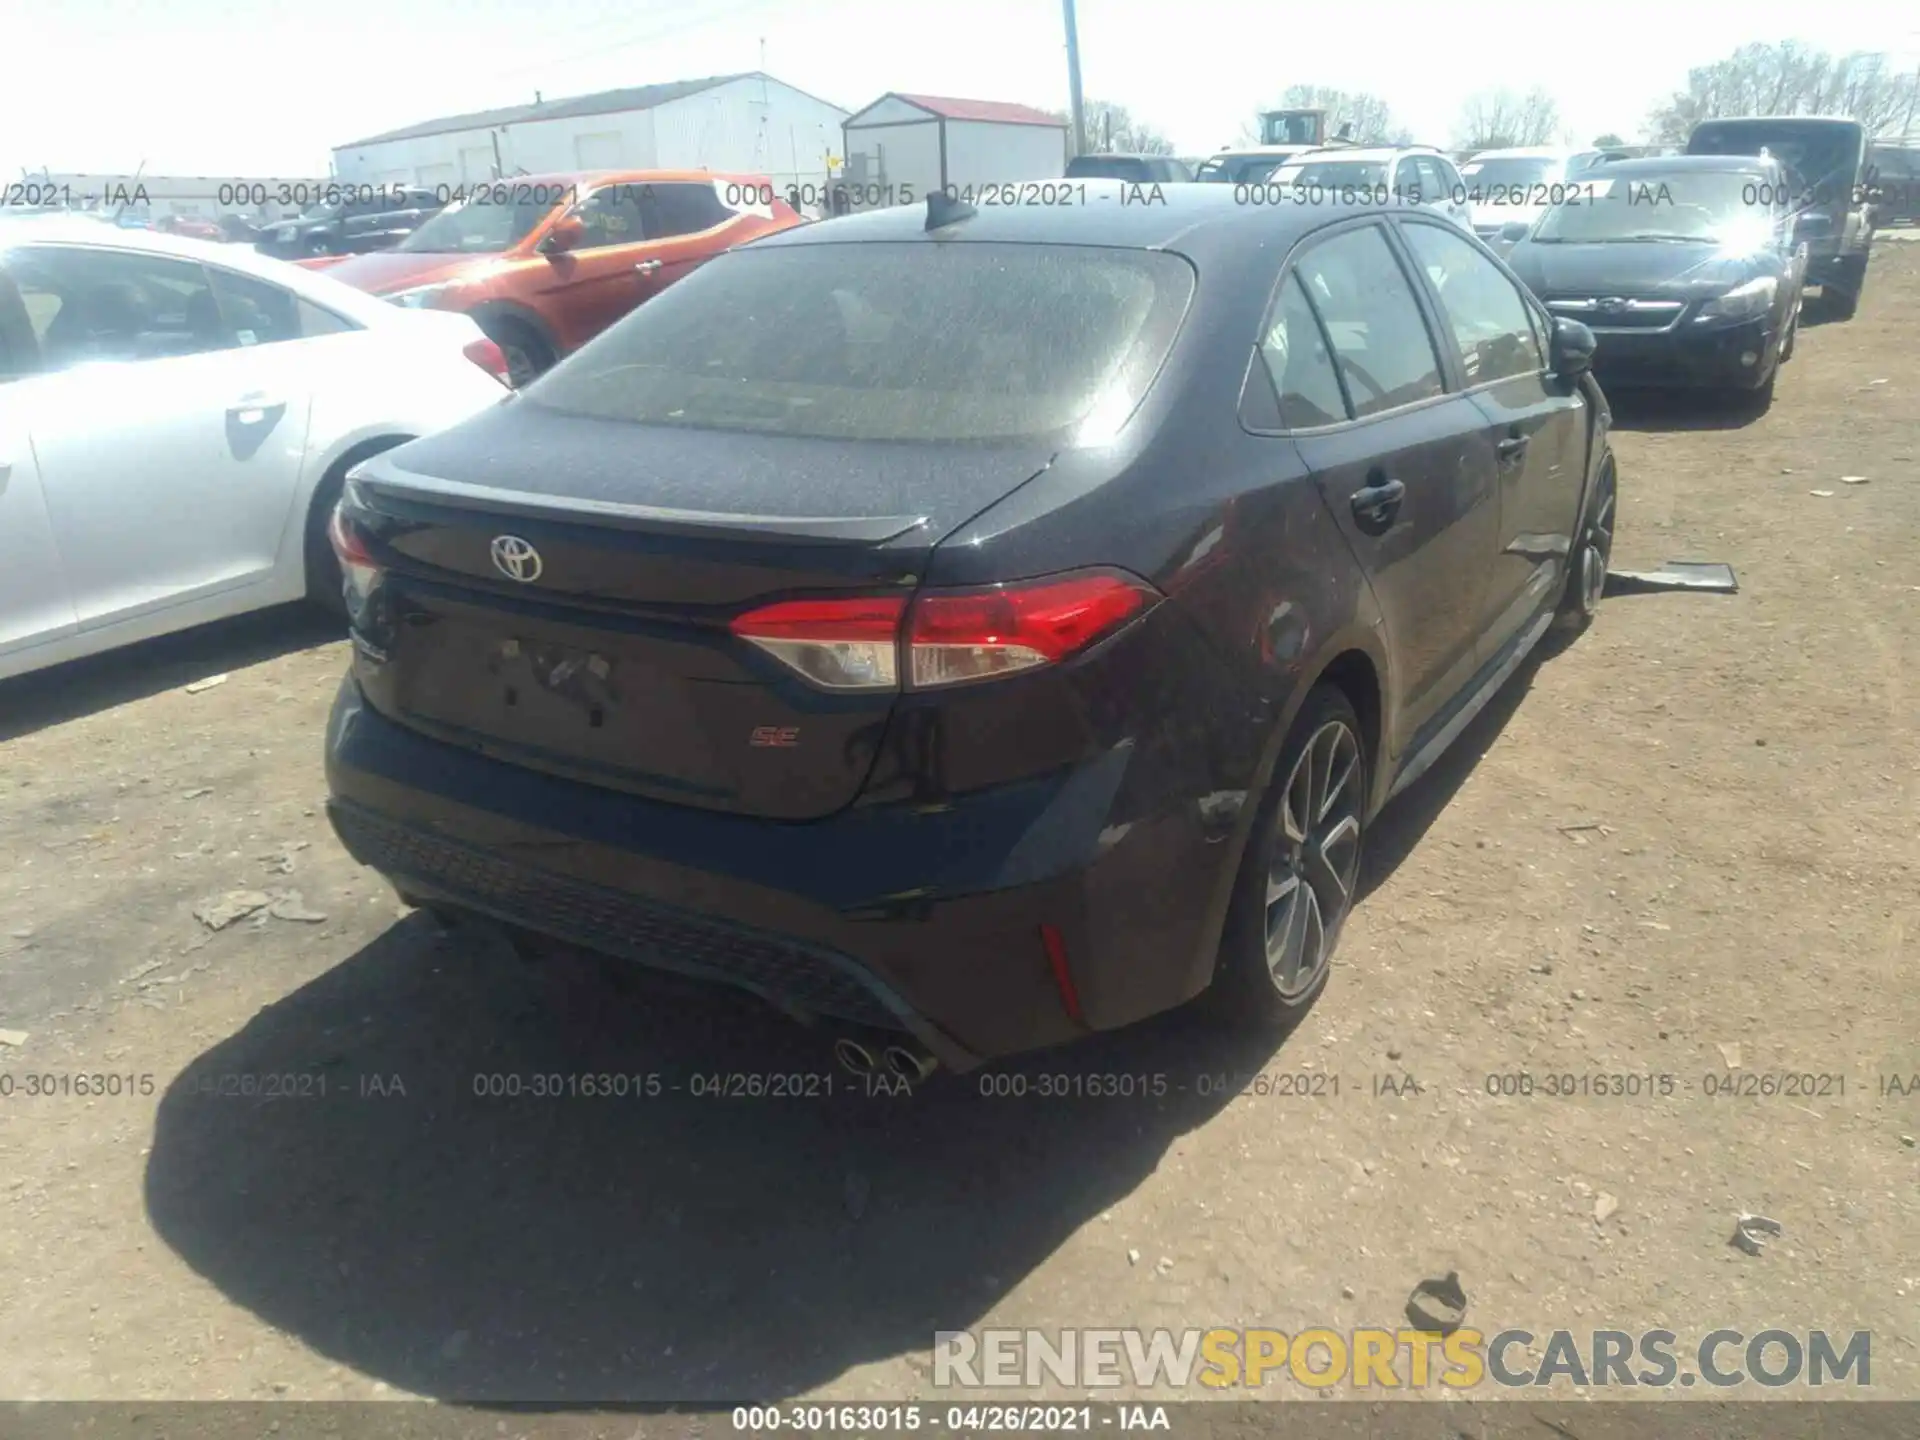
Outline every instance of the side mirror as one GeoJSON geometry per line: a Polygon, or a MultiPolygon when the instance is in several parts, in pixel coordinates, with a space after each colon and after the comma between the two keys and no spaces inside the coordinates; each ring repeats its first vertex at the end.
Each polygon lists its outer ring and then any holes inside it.
{"type": "Polygon", "coordinates": [[[1511,245],[1525,238],[1531,227],[1526,221],[1510,221],[1502,225],[1498,233],[1498,237],[1503,244],[1511,245]]]}
{"type": "Polygon", "coordinates": [[[1585,324],[1564,318],[1555,318],[1550,338],[1549,355],[1549,366],[1553,373],[1563,378],[1573,378],[1590,370],[1597,345],[1596,337],[1585,324]]]}
{"type": "Polygon", "coordinates": [[[548,254],[564,253],[578,247],[586,236],[586,226],[578,215],[569,214],[561,217],[555,221],[539,245],[540,252],[548,254]]]}

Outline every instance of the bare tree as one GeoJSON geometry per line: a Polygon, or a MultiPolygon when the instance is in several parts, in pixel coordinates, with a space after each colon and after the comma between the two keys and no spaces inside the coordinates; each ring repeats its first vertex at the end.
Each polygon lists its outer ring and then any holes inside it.
{"type": "MultiPolygon", "coordinates": [[[[1411,133],[1396,120],[1388,104],[1378,96],[1365,92],[1351,92],[1329,87],[1298,84],[1286,88],[1278,108],[1318,108],[1327,111],[1327,132],[1330,137],[1339,136],[1343,127],[1347,127],[1347,137],[1361,144],[1404,145],[1412,143],[1411,133]]],[[[1257,143],[1260,138],[1260,120],[1257,114],[1242,126],[1241,139],[1243,143],[1257,143]]]]}
{"type": "Polygon", "coordinates": [[[1665,144],[1682,144],[1695,125],[1707,119],[1746,115],[1845,115],[1860,121],[1872,135],[1899,130],[1909,112],[1920,77],[1894,69],[1889,57],[1879,52],[1853,52],[1837,56],[1789,41],[1777,44],[1749,43],[1716,63],[1690,70],[1686,89],[1675,93],[1649,117],[1653,140],[1665,144]]]}
{"type": "Polygon", "coordinates": [[[1504,89],[1479,92],[1469,97],[1461,110],[1456,139],[1462,148],[1479,150],[1544,145],[1559,139],[1563,129],[1556,101],[1544,90],[1536,87],[1523,95],[1504,89]]]}
{"type": "MultiPolygon", "coordinates": [[[[1144,121],[1136,119],[1125,105],[1087,98],[1083,103],[1087,143],[1095,152],[1156,155],[1174,155],[1174,145],[1163,133],[1144,121]]],[[[1065,123],[1070,123],[1066,111],[1047,111],[1065,123]]]]}

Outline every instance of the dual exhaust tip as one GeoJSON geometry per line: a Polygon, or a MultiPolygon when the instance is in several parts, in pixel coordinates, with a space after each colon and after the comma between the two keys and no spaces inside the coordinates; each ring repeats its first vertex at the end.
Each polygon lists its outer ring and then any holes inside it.
{"type": "Polygon", "coordinates": [[[834,1042],[834,1056],[842,1069],[857,1076],[887,1075],[910,1084],[918,1084],[929,1078],[938,1066],[938,1061],[930,1054],[915,1047],[895,1043],[876,1050],[851,1037],[842,1037],[834,1042]]]}

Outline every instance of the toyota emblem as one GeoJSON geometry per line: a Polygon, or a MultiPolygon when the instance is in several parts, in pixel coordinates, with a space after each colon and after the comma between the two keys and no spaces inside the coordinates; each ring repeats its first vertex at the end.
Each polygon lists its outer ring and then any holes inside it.
{"type": "Polygon", "coordinates": [[[523,583],[530,583],[538,579],[542,572],[543,563],[537,550],[525,539],[512,535],[499,535],[491,541],[491,554],[494,565],[507,578],[523,583]]]}

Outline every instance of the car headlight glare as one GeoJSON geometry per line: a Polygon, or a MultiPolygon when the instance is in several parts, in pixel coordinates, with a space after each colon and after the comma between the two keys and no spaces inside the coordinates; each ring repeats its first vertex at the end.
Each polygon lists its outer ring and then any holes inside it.
{"type": "Polygon", "coordinates": [[[1762,276],[1745,282],[1717,298],[1708,302],[1702,309],[1700,318],[1741,319],[1757,317],[1771,309],[1777,294],[1779,280],[1771,276],[1762,276]]]}

